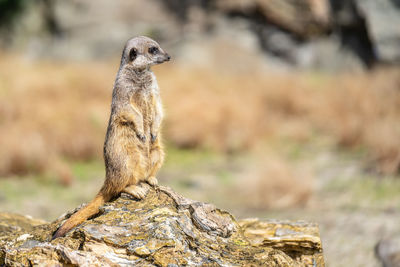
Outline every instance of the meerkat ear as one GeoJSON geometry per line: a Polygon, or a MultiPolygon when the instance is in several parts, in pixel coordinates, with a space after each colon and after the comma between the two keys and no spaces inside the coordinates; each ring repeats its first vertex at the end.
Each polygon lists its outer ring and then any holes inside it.
{"type": "Polygon", "coordinates": [[[130,61],[134,61],[136,59],[137,55],[137,50],[134,48],[132,48],[129,53],[129,57],[130,61]]]}

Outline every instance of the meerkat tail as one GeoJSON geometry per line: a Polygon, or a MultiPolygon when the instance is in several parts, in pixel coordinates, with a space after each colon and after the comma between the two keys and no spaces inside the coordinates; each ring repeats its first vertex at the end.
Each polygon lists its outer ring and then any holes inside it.
{"type": "Polygon", "coordinates": [[[52,240],[59,237],[63,236],[73,228],[86,220],[90,217],[94,215],[99,212],[99,209],[103,204],[111,199],[111,196],[105,196],[105,195],[101,190],[92,201],[84,207],[71,216],[55,233],[52,238],[52,240]]]}

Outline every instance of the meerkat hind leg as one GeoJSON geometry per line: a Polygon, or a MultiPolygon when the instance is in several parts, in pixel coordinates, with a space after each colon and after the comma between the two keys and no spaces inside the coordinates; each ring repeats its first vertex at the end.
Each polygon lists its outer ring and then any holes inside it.
{"type": "Polygon", "coordinates": [[[158,181],[156,177],[156,175],[162,164],[164,157],[164,155],[159,144],[155,144],[155,149],[154,147],[151,151],[151,165],[149,174],[147,178],[146,177],[146,181],[149,185],[154,186],[158,185],[158,181]]]}
{"type": "Polygon", "coordinates": [[[133,196],[134,197],[140,200],[141,199],[143,199],[147,194],[149,190],[150,189],[146,186],[143,186],[143,184],[139,184],[137,185],[133,185],[127,186],[127,187],[123,189],[123,192],[133,196]]]}

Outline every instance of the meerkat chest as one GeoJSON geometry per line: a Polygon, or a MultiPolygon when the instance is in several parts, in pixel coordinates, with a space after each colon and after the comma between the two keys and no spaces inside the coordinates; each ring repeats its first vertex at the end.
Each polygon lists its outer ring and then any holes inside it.
{"type": "Polygon", "coordinates": [[[158,92],[159,90],[157,82],[154,78],[152,81],[142,86],[132,95],[131,100],[131,104],[137,108],[141,113],[143,117],[143,121],[145,124],[153,121],[155,114],[156,104],[158,97],[158,92]]]}

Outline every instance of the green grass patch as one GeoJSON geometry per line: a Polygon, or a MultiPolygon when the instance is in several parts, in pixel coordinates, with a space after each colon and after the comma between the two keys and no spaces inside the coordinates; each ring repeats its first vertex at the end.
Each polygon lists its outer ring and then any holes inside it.
{"type": "Polygon", "coordinates": [[[186,168],[191,169],[200,165],[208,164],[222,161],[224,156],[210,150],[200,149],[182,149],[172,146],[168,146],[167,151],[166,158],[164,166],[167,168],[172,167],[182,167],[186,168]]]}
{"type": "Polygon", "coordinates": [[[346,207],[353,208],[381,209],[386,207],[389,208],[400,208],[400,177],[388,177],[384,178],[373,175],[364,175],[366,176],[349,177],[345,179],[338,178],[333,180],[322,189],[327,193],[335,195],[336,200],[345,199],[344,204],[346,207]]]}

